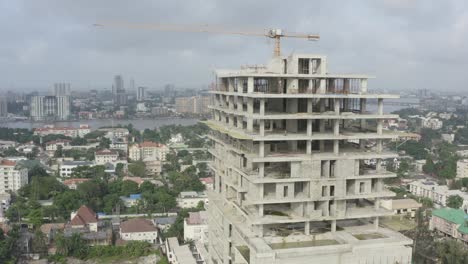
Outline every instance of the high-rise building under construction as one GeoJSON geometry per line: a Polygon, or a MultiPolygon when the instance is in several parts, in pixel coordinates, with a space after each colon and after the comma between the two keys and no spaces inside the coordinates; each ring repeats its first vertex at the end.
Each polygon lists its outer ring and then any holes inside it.
{"type": "Polygon", "coordinates": [[[401,234],[379,226],[379,217],[393,214],[380,206],[381,199],[395,195],[384,187],[384,179],[397,176],[383,169],[383,161],[398,155],[384,148],[383,141],[398,137],[394,133],[383,131],[382,120],[395,118],[399,116],[384,113],[382,100],[400,97],[396,95],[369,93],[368,88],[368,75],[330,74],[327,70],[327,57],[319,55],[294,54],[287,57],[274,57],[267,66],[243,67],[239,70],[216,71],[217,78],[211,106],[212,120],[205,122],[212,130],[210,136],[213,142],[211,152],[213,160],[210,166],[214,173],[214,189],[209,195],[209,263],[248,263],[252,264],[307,263],[346,264],[373,263],[411,263],[411,240],[401,234]],[[367,111],[366,100],[375,100],[379,103],[376,111],[367,111]],[[366,165],[365,160],[374,159],[376,166],[366,165]]]}

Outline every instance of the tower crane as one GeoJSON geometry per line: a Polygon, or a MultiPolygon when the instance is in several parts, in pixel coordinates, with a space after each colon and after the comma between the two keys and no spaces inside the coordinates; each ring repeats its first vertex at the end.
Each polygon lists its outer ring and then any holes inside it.
{"type": "Polygon", "coordinates": [[[97,23],[92,26],[99,27],[123,28],[134,29],[143,29],[174,32],[194,32],[205,33],[222,34],[233,35],[256,36],[260,36],[274,39],[275,43],[274,47],[273,56],[278,58],[281,54],[281,38],[287,37],[288,38],[299,38],[306,39],[310,41],[315,41],[320,39],[320,35],[316,34],[292,33],[286,32],[281,29],[269,29],[262,31],[238,31],[221,28],[212,27],[207,25],[193,26],[195,25],[177,25],[155,24],[137,24],[133,23],[111,22],[106,23],[97,23]]]}

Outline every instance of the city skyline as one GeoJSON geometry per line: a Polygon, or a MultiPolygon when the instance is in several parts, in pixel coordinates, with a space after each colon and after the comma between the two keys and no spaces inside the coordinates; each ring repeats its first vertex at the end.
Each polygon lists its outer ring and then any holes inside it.
{"type": "Polygon", "coordinates": [[[463,48],[467,29],[466,4],[460,1],[431,2],[427,1],[396,1],[341,3],[334,1],[314,1],[287,7],[296,16],[283,16],[279,4],[261,1],[250,4],[247,10],[244,2],[222,4],[210,1],[203,3],[167,3],[148,1],[141,1],[138,6],[129,6],[125,1],[114,1],[112,12],[108,11],[109,2],[97,2],[85,1],[65,3],[58,1],[48,1],[39,3],[16,1],[0,3],[1,10],[5,13],[0,31],[6,37],[0,55],[3,62],[1,68],[6,77],[0,81],[0,89],[4,91],[9,89],[22,90],[46,89],[57,80],[64,80],[71,83],[76,90],[110,87],[112,76],[119,73],[137,80],[137,86],[160,87],[167,83],[175,83],[177,87],[202,87],[212,82],[214,68],[234,68],[239,65],[265,61],[271,56],[272,42],[263,38],[193,33],[189,34],[140,30],[100,29],[93,28],[91,24],[104,20],[114,20],[124,22],[222,26],[231,29],[263,29],[279,27],[289,31],[319,33],[322,38],[317,42],[308,42],[300,40],[287,40],[283,42],[283,54],[294,52],[321,53],[328,54],[330,59],[337,62],[331,70],[335,72],[346,73],[349,65],[353,65],[352,72],[367,72],[379,78],[371,81],[374,88],[382,89],[414,89],[427,88],[431,90],[442,87],[446,90],[463,90],[463,71],[466,67],[467,51],[463,48]],[[45,14],[32,24],[29,16],[37,18],[37,14],[45,14]],[[440,9],[449,15],[439,16],[440,9]],[[425,67],[432,62],[438,67],[425,67]],[[429,81],[426,76],[438,76],[429,81]],[[168,62],[178,67],[168,67],[168,62]],[[177,79],[180,74],[186,78],[177,79]]]}

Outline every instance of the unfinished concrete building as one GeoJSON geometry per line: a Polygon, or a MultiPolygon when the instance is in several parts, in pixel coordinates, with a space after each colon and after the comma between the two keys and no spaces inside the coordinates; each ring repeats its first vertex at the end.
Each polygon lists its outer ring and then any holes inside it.
{"type": "Polygon", "coordinates": [[[398,137],[393,133],[382,131],[383,119],[397,118],[397,115],[384,114],[383,99],[398,98],[398,95],[368,93],[367,85],[369,77],[364,75],[328,74],[326,56],[305,54],[294,54],[288,57],[275,57],[268,65],[247,67],[231,71],[217,71],[217,82],[214,90],[211,108],[213,119],[206,122],[212,129],[210,136],[213,142],[211,152],[213,160],[210,166],[215,176],[214,189],[209,195],[209,243],[210,263],[238,264],[309,263],[410,263],[412,241],[400,234],[379,226],[379,218],[393,213],[379,206],[380,199],[393,196],[392,192],[385,189],[383,179],[397,176],[381,167],[382,160],[398,156],[383,149],[383,141],[398,137]],[[365,102],[369,100],[377,100],[378,108],[373,112],[367,110],[365,102]],[[376,166],[370,167],[363,162],[368,159],[377,159],[376,166]]]}

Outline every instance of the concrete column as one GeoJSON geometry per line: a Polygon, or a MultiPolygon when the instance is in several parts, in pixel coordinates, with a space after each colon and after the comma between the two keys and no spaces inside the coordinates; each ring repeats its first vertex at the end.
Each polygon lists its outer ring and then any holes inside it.
{"type": "Polygon", "coordinates": [[[367,88],[368,84],[368,80],[366,79],[361,79],[361,85],[360,92],[363,93],[367,93],[368,87],[367,88]]]}
{"type": "Polygon", "coordinates": [[[264,206],[265,205],[261,204],[259,205],[258,206],[259,212],[258,212],[260,217],[263,217],[264,215],[264,206]]]}
{"type": "Polygon", "coordinates": [[[377,217],[379,216],[375,217],[374,222],[374,227],[377,231],[379,228],[379,217],[377,217]]]}
{"type": "Polygon", "coordinates": [[[306,235],[310,235],[310,222],[308,221],[305,222],[304,233],[306,235]]]}
{"type": "Polygon", "coordinates": [[[253,132],[253,118],[249,117],[247,120],[247,129],[249,132],[253,132]]]}
{"type": "Polygon", "coordinates": [[[343,90],[345,94],[348,94],[350,91],[349,92],[350,88],[350,79],[343,79],[343,90]]]}
{"type": "Polygon", "coordinates": [[[319,150],[323,152],[325,149],[325,141],[324,140],[320,140],[319,143],[319,150]]]}
{"type": "Polygon", "coordinates": [[[309,119],[307,121],[307,135],[308,137],[312,136],[312,127],[313,129],[312,125],[312,121],[313,120],[309,119]]]}
{"type": "Polygon", "coordinates": [[[313,100],[312,98],[308,98],[307,101],[307,111],[308,113],[312,113],[313,111],[313,100]]]}
{"type": "Polygon", "coordinates": [[[378,210],[380,207],[380,198],[376,198],[374,205],[375,210],[378,210]]]}
{"type": "Polygon", "coordinates": [[[339,140],[334,140],[333,143],[333,150],[334,154],[339,154],[339,140]]]}
{"type": "Polygon", "coordinates": [[[320,105],[320,112],[324,112],[325,110],[325,99],[321,98],[323,99],[320,99],[319,103],[320,105]]]}
{"type": "Polygon", "coordinates": [[[229,115],[228,117],[229,121],[229,125],[230,127],[234,127],[234,116],[233,115],[229,115]]]}
{"type": "Polygon", "coordinates": [[[380,98],[378,100],[378,114],[381,115],[383,114],[383,100],[384,99],[380,98]]]}
{"type": "Polygon", "coordinates": [[[226,79],[228,80],[228,91],[230,92],[234,92],[234,80],[235,79],[231,78],[226,79]]]}
{"type": "Polygon", "coordinates": [[[260,121],[260,126],[259,124],[260,130],[260,136],[264,136],[265,134],[265,120],[260,120],[259,123],[260,121]]]}
{"type": "Polygon", "coordinates": [[[376,164],[376,169],[377,173],[381,172],[382,168],[382,159],[377,159],[376,164]]]}
{"type": "Polygon", "coordinates": [[[332,220],[331,223],[331,232],[336,232],[336,220],[332,220]]]}
{"type": "Polygon", "coordinates": [[[326,79],[320,79],[320,86],[318,92],[320,94],[325,94],[326,92],[326,79]]]}
{"type": "Polygon", "coordinates": [[[265,176],[264,173],[265,175],[264,170],[264,163],[262,162],[263,163],[259,163],[258,166],[258,175],[261,179],[262,178],[265,176]]]}
{"type": "Polygon", "coordinates": [[[249,115],[253,114],[254,110],[254,107],[253,98],[248,98],[247,105],[247,111],[249,115]]]}
{"type": "Polygon", "coordinates": [[[247,82],[247,92],[249,93],[253,93],[254,91],[254,78],[252,77],[248,77],[247,82]]]}
{"type": "Polygon", "coordinates": [[[311,154],[312,152],[312,142],[311,140],[307,140],[306,152],[307,154],[311,154]]]}
{"type": "Polygon", "coordinates": [[[382,132],[383,128],[383,122],[380,118],[378,121],[377,119],[377,133],[378,135],[382,135],[383,131],[382,132]]]}
{"type": "Polygon", "coordinates": [[[333,128],[334,134],[335,136],[339,136],[340,131],[339,124],[339,120],[335,119],[334,121],[333,119],[333,128]]]}
{"type": "Polygon", "coordinates": [[[243,129],[243,118],[242,116],[238,116],[237,121],[237,128],[242,129],[243,129]]]}
{"type": "Polygon", "coordinates": [[[340,99],[334,99],[334,110],[335,114],[340,114],[340,99]]]}
{"type": "Polygon", "coordinates": [[[382,141],[381,139],[377,139],[376,144],[376,149],[378,153],[381,153],[382,151],[382,141]]]}
{"type": "Polygon", "coordinates": [[[259,157],[263,158],[265,155],[265,150],[264,141],[260,141],[259,146],[259,157]]]}
{"type": "Polygon", "coordinates": [[[265,113],[265,99],[261,98],[263,99],[260,99],[260,115],[264,115],[265,113]]]}

